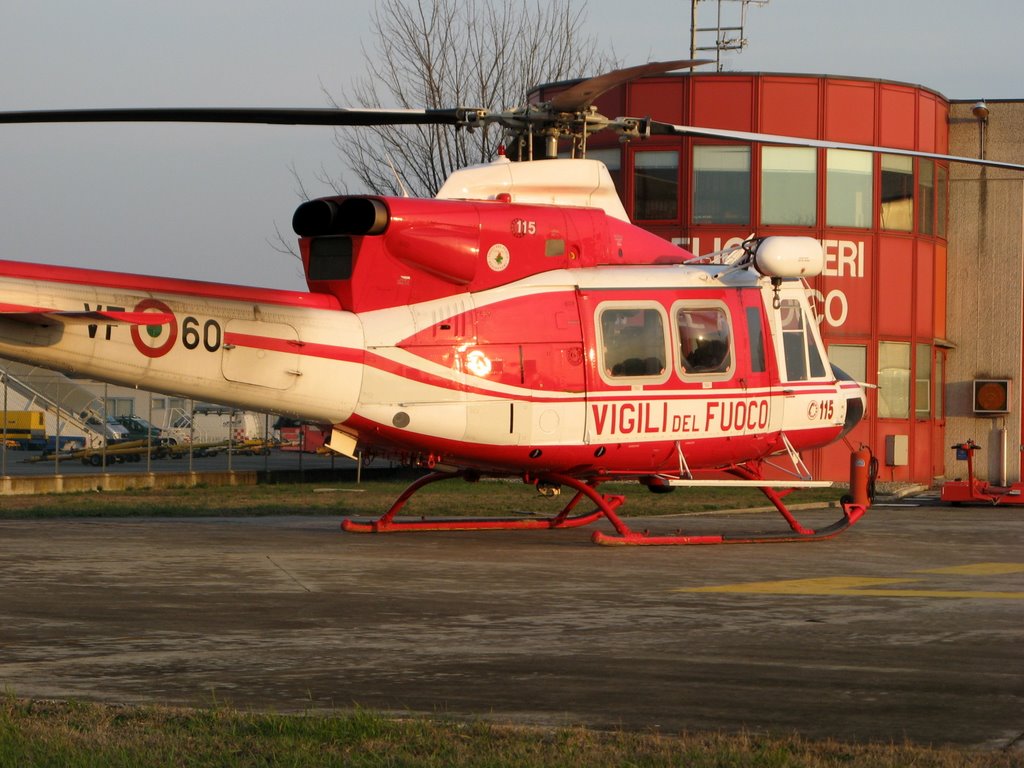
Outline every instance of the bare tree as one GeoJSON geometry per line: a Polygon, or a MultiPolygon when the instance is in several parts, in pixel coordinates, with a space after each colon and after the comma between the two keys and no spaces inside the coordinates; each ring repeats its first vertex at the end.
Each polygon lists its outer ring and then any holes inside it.
{"type": "MultiPolygon", "coordinates": [[[[462,106],[499,110],[523,105],[528,89],[536,84],[593,75],[614,65],[613,57],[600,49],[594,37],[584,34],[584,7],[571,0],[380,0],[372,13],[373,49],[364,48],[367,71],[336,99],[324,89],[333,104],[345,106],[441,109],[462,106]]],[[[363,188],[379,194],[433,195],[452,171],[465,165],[492,160],[502,139],[500,128],[493,126],[471,132],[455,130],[448,126],[390,126],[370,128],[338,128],[334,143],[363,188]]],[[[344,184],[321,177],[340,192],[344,184]]]]}

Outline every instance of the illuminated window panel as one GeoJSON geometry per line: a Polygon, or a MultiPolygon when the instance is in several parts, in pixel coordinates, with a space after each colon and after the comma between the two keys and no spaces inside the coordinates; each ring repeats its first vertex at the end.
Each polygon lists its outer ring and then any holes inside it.
{"type": "Polygon", "coordinates": [[[815,226],[817,219],[817,155],[815,149],[796,147],[763,147],[761,158],[761,223],[767,225],[815,226]]]}

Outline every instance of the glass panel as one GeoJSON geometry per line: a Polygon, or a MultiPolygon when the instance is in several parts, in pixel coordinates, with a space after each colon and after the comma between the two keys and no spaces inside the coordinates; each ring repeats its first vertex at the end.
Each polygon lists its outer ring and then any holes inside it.
{"type": "Polygon", "coordinates": [[[830,362],[844,373],[855,381],[863,383],[867,383],[867,347],[863,345],[854,345],[834,344],[829,346],[828,351],[830,362]]]}
{"type": "Polygon", "coordinates": [[[937,177],[936,182],[936,229],[935,234],[939,237],[946,238],[947,231],[948,169],[942,166],[936,166],[937,177]]]}
{"type": "Polygon", "coordinates": [[[867,228],[871,226],[872,204],[872,173],[873,159],[871,153],[851,150],[829,149],[826,156],[827,168],[827,205],[826,222],[828,226],[867,228]]]}
{"type": "Polygon", "coordinates": [[[816,165],[817,157],[815,149],[798,147],[763,147],[762,152],[761,170],[762,174],[761,224],[812,226],[816,224],[816,165]]]}
{"type": "Polygon", "coordinates": [[[106,411],[108,419],[135,415],[135,398],[124,398],[112,397],[107,399],[106,404],[106,411]]]}
{"type": "Polygon", "coordinates": [[[945,352],[940,349],[936,351],[935,362],[935,385],[934,389],[935,409],[934,418],[939,421],[944,420],[944,370],[945,352]]]}
{"type": "Polygon", "coordinates": [[[901,342],[879,342],[878,401],[878,417],[883,418],[908,418],[910,401],[910,344],[901,342]]]}
{"type": "Polygon", "coordinates": [[[649,151],[637,152],[633,155],[634,165],[634,220],[670,220],[678,218],[679,182],[679,151],[649,151]]]}
{"type": "Polygon", "coordinates": [[[920,159],[918,165],[918,231],[923,234],[933,234],[934,230],[935,202],[935,166],[932,160],[920,159]]]}
{"type": "Polygon", "coordinates": [[[907,156],[883,154],[881,158],[881,180],[880,225],[883,229],[910,232],[913,221],[913,159],[907,156]]]}
{"type": "Polygon", "coordinates": [[[755,373],[767,371],[766,356],[761,311],[755,307],[747,307],[746,312],[748,334],[750,339],[751,371],[755,373]]]}
{"type": "Polygon", "coordinates": [[[609,149],[587,149],[586,158],[601,161],[606,166],[613,181],[616,189],[621,197],[623,188],[622,183],[621,170],[622,150],[618,148],[613,148],[609,149]]]}
{"type": "Polygon", "coordinates": [[[666,340],[661,312],[655,309],[616,308],[603,310],[600,317],[603,345],[603,363],[606,376],[614,377],[658,376],[664,372],[666,363],[666,340]]]}
{"type": "Polygon", "coordinates": [[[750,147],[738,146],[698,145],[693,148],[693,223],[750,224],[750,147]]]}
{"type": "Polygon", "coordinates": [[[807,357],[810,368],[810,374],[812,378],[820,378],[826,376],[826,370],[815,340],[814,335],[808,332],[806,335],[807,357]]]}
{"type": "Polygon", "coordinates": [[[807,318],[800,303],[794,299],[786,299],[781,302],[780,315],[783,337],[783,347],[786,370],[785,381],[801,381],[809,378],[825,376],[825,368],[814,337],[807,324],[807,318]]]}
{"type": "Polygon", "coordinates": [[[929,419],[931,415],[931,346],[927,344],[916,344],[915,374],[915,418],[920,419],[929,419]]]}
{"type": "Polygon", "coordinates": [[[680,361],[684,374],[694,374],[723,373],[728,371],[731,365],[731,355],[730,332],[727,313],[723,309],[715,307],[683,307],[677,313],[676,320],[679,333],[680,361]]]}

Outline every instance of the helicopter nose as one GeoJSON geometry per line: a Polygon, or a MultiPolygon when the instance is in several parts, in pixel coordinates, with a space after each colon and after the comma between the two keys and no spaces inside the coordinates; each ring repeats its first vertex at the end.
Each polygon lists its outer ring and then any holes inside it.
{"type": "Polygon", "coordinates": [[[831,366],[836,379],[840,383],[841,390],[847,395],[847,408],[843,427],[840,438],[846,435],[863,419],[866,409],[866,394],[862,385],[835,365],[831,366]]]}

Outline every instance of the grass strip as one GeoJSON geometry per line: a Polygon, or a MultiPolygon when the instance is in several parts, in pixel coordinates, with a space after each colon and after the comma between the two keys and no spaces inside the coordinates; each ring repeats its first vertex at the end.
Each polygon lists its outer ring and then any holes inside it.
{"type": "Polygon", "coordinates": [[[904,766],[919,768],[1008,768],[1021,765],[1019,753],[974,752],[952,747],[931,748],[912,744],[852,744],[750,733],[698,733],[677,735],[597,731],[579,727],[557,728],[520,727],[481,721],[472,722],[426,719],[398,719],[363,710],[328,714],[309,713],[292,715],[243,712],[227,708],[190,709],[116,706],[74,702],[28,701],[9,695],[0,700],[0,766],[152,766],[320,766],[457,768],[461,766],[599,768],[606,766],[680,766],[710,768],[762,766],[784,768],[882,768],[904,766]]]}

